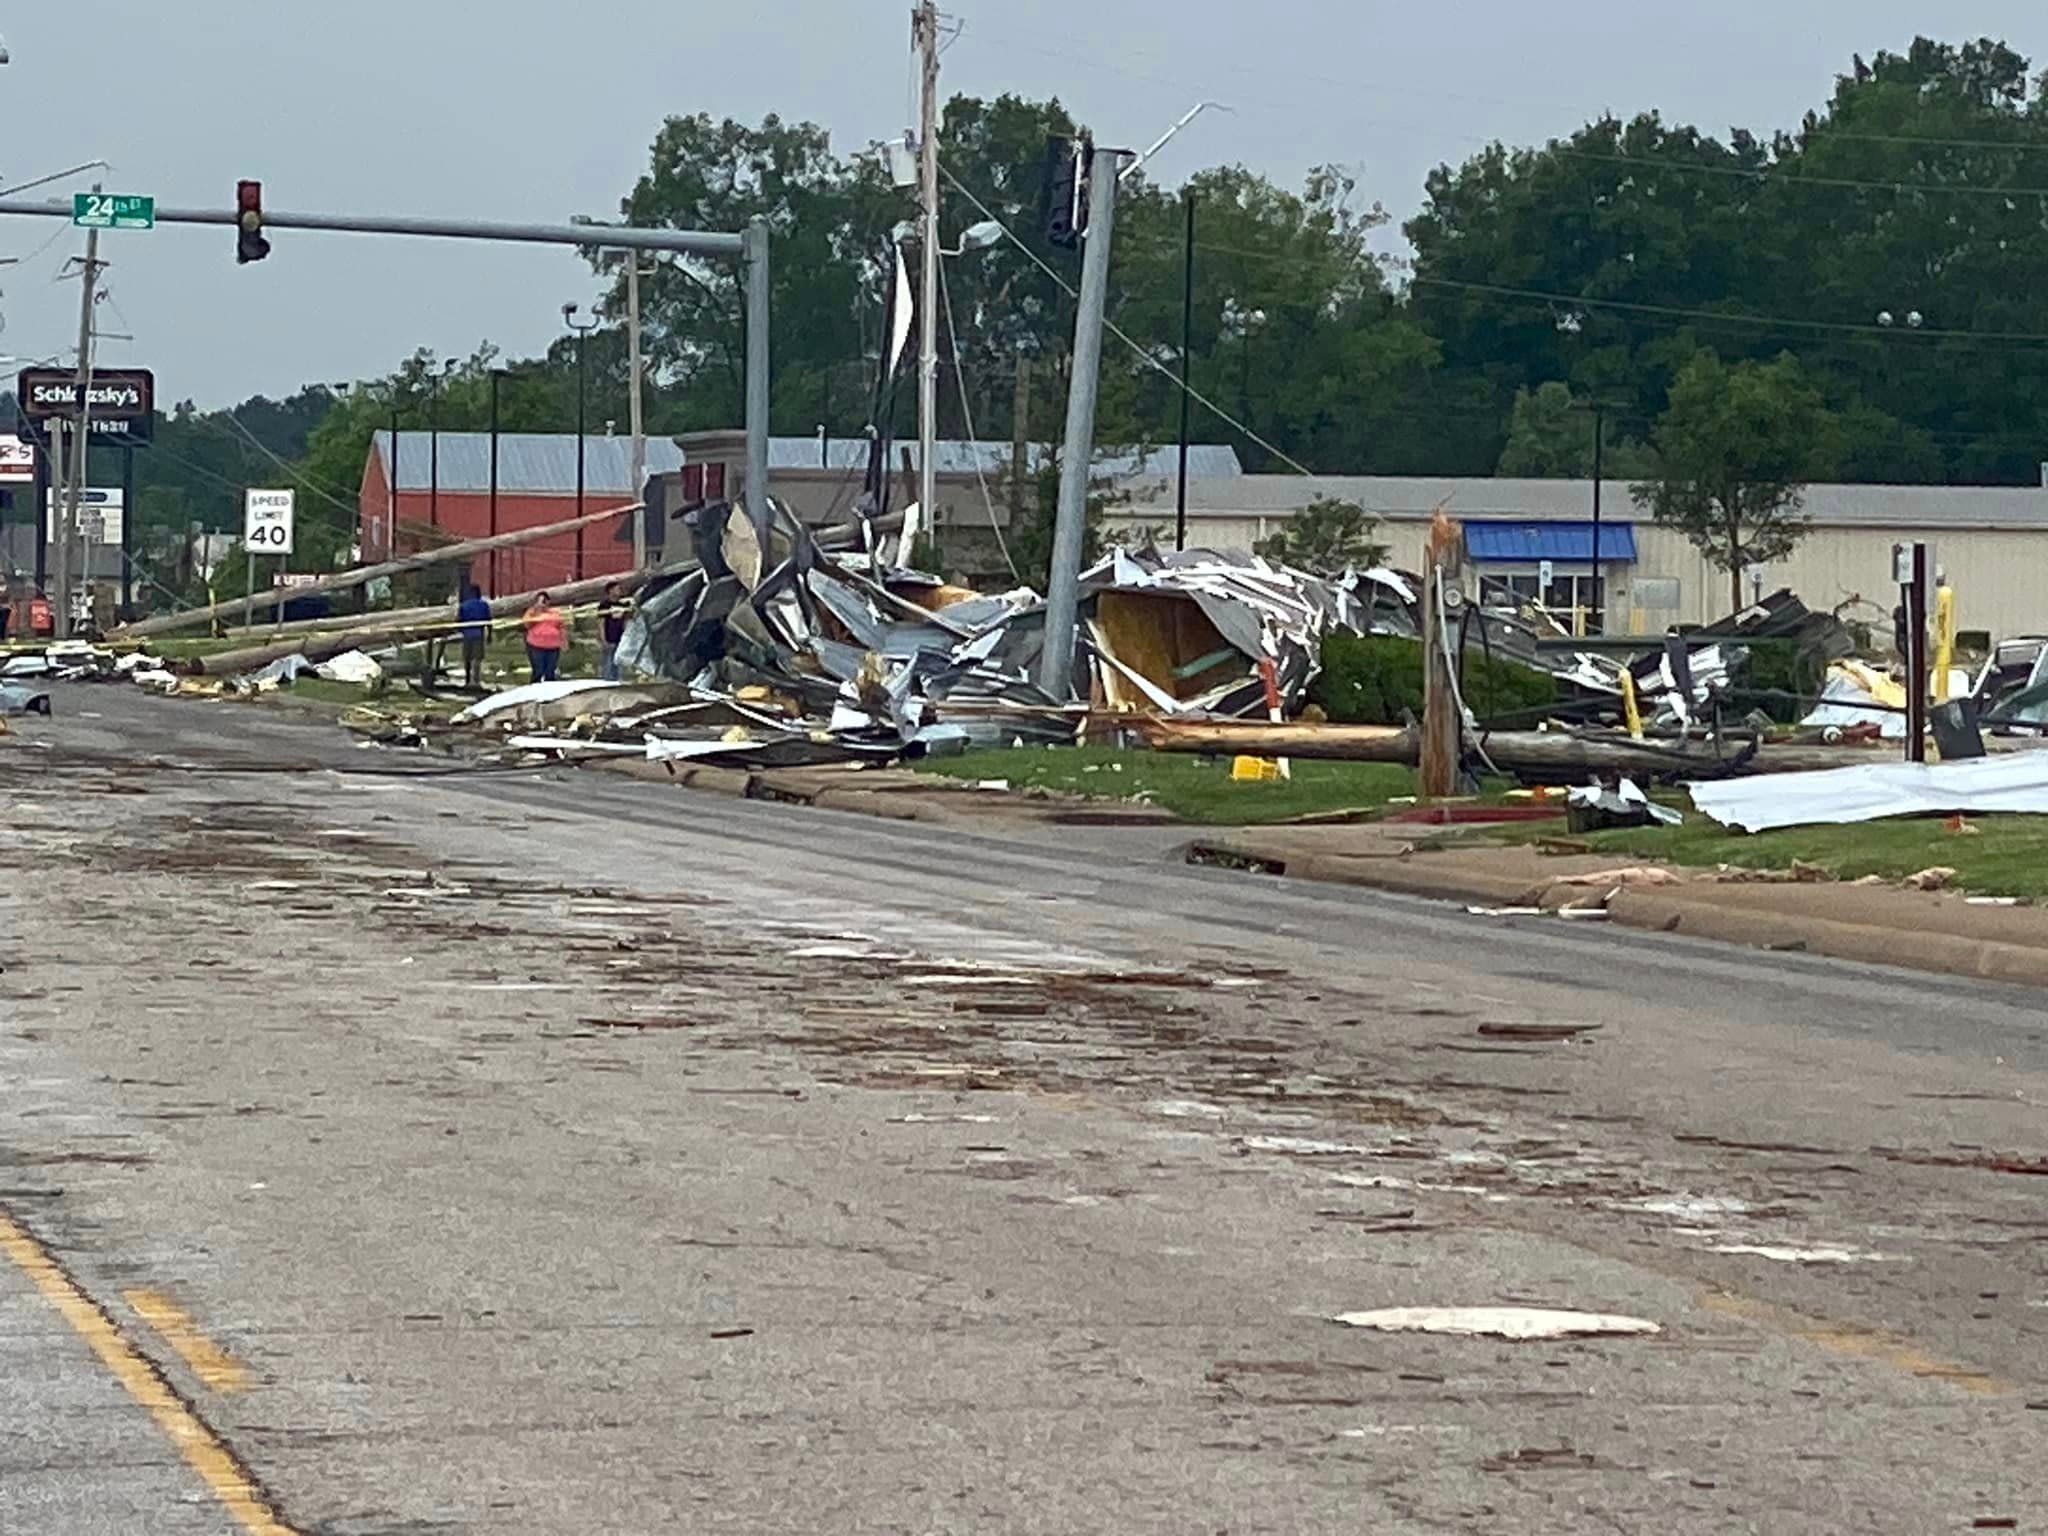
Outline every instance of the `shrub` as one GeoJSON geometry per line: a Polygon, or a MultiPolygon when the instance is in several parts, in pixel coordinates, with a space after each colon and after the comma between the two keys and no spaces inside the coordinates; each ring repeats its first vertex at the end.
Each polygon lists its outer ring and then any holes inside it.
{"type": "MultiPolygon", "coordinates": [[[[1322,641],[1322,671],[1311,687],[1310,697],[1334,722],[1397,725],[1410,715],[1420,720],[1424,709],[1422,643],[1415,639],[1332,632],[1322,641]]],[[[1462,685],[1467,705],[1479,719],[1549,706],[1558,702],[1558,684],[1550,674],[1467,650],[1462,685]]]]}

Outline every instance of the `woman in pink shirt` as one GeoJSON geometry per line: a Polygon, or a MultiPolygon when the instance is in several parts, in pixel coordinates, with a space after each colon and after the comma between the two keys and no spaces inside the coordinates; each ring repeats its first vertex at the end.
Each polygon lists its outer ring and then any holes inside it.
{"type": "Polygon", "coordinates": [[[533,682],[553,680],[558,674],[560,656],[566,642],[567,628],[563,613],[553,605],[548,592],[541,592],[522,617],[533,682]]]}

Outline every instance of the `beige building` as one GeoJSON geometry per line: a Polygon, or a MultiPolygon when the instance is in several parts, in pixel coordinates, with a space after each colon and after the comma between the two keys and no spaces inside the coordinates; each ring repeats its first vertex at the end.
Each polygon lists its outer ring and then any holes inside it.
{"type": "MultiPolygon", "coordinates": [[[[1894,543],[1925,540],[1957,592],[1959,628],[2004,636],[2048,633],[2048,489],[1828,484],[1807,487],[1804,508],[1814,527],[1790,557],[1744,573],[1744,598],[1789,587],[1814,609],[1833,609],[1860,599],[1887,615],[1897,599],[1890,560],[1894,543]]],[[[1581,480],[1244,475],[1204,479],[1189,475],[1188,547],[1246,550],[1319,495],[1355,501],[1379,520],[1375,539],[1390,546],[1393,566],[1419,569],[1429,518],[1439,503],[1465,526],[1472,571],[1534,597],[1547,563],[1551,586],[1542,595],[1557,609],[1592,605],[1593,483],[1581,480]]],[[[1710,622],[1730,611],[1730,577],[1707,563],[1682,535],[1659,527],[1634,505],[1626,482],[1602,485],[1600,567],[1606,581],[1609,632],[1655,634],[1674,624],[1710,622]]],[[[1176,486],[1170,481],[1135,486],[1127,506],[1111,514],[1111,530],[1172,529],[1176,486]]]]}

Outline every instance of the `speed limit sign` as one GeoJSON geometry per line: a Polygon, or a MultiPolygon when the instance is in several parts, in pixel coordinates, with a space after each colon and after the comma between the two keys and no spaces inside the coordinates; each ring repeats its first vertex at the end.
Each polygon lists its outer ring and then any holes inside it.
{"type": "Polygon", "coordinates": [[[244,546],[252,553],[289,555],[294,552],[294,518],[295,492],[290,489],[253,489],[246,490],[244,546]]]}

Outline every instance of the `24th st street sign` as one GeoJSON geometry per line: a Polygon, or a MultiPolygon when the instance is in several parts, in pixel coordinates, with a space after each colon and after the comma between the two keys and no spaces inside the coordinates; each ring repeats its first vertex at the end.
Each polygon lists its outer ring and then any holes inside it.
{"type": "Polygon", "coordinates": [[[76,226],[87,228],[147,229],[155,227],[155,204],[153,196],[126,195],[91,192],[74,194],[72,223],[76,226]]]}

